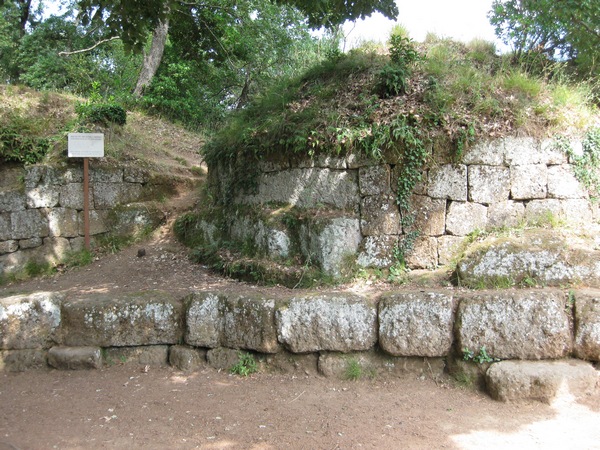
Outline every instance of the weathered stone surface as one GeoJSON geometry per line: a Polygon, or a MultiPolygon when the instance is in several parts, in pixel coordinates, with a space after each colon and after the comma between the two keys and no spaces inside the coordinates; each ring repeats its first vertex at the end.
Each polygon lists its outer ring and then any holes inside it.
{"type": "Polygon", "coordinates": [[[543,200],[533,200],[527,203],[525,210],[525,218],[528,222],[533,223],[546,220],[550,218],[559,218],[561,214],[562,210],[560,201],[556,199],[547,199],[543,200]]]}
{"type": "Polygon", "coordinates": [[[415,215],[414,228],[420,231],[421,235],[430,236],[440,236],[444,234],[445,230],[446,206],[446,200],[442,199],[435,199],[422,195],[413,195],[410,202],[411,206],[411,211],[414,211],[415,215]]]}
{"type": "Polygon", "coordinates": [[[448,211],[446,218],[446,230],[448,234],[459,236],[464,236],[477,229],[485,229],[487,224],[487,215],[488,207],[477,203],[463,202],[451,202],[448,211]]]}
{"type": "Polygon", "coordinates": [[[11,253],[17,251],[19,247],[18,242],[13,240],[10,240],[6,241],[0,242],[0,255],[2,254],[11,253]]]}
{"type": "Polygon", "coordinates": [[[491,364],[492,363],[476,363],[472,361],[465,361],[462,357],[454,356],[449,356],[447,359],[447,365],[448,373],[458,382],[466,386],[473,386],[484,391],[486,387],[486,382],[485,375],[491,364]]]}
{"type": "Polygon", "coordinates": [[[588,363],[576,360],[568,360],[564,361],[503,361],[491,365],[486,374],[486,382],[488,391],[494,399],[502,401],[537,400],[549,404],[563,389],[576,398],[591,394],[595,391],[598,380],[598,375],[592,366],[588,363]]]}
{"type": "MultiPolygon", "coordinates": [[[[410,252],[404,256],[407,266],[412,269],[420,269],[435,268],[438,264],[438,245],[436,237],[422,236],[416,239],[410,252]]],[[[400,236],[399,240],[403,240],[403,236],[400,236]]]]}
{"type": "Polygon", "coordinates": [[[587,190],[579,183],[569,165],[561,165],[559,166],[552,166],[548,168],[548,195],[550,198],[565,199],[589,198],[587,190]]]}
{"type": "MultiPolygon", "coordinates": [[[[109,210],[89,210],[89,218],[90,234],[91,236],[109,231],[109,219],[108,221],[109,214],[109,210]]],[[[84,219],[83,210],[79,214],[78,224],[79,222],[79,234],[83,236],[85,234],[84,227],[84,219]]]]}
{"type": "Polygon", "coordinates": [[[90,200],[96,209],[106,209],[113,208],[123,202],[123,192],[124,188],[122,183],[94,183],[93,198],[90,200]]]}
{"type": "Polygon", "coordinates": [[[487,238],[467,253],[457,266],[457,272],[460,279],[465,285],[475,286],[481,281],[487,283],[496,279],[509,280],[517,284],[526,279],[531,279],[549,286],[559,286],[567,283],[584,282],[589,286],[600,286],[600,252],[594,250],[595,244],[589,237],[570,234],[555,230],[531,229],[515,235],[487,238]]]}
{"type": "Polygon", "coordinates": [[[535,139],[530,137],[508,137],[504,139],[505,151],[505,164],[511,166],[527,165],[532,164],[537,164],[541,163],[540,143],[535,139]]]}
{"type": "Polygon", "coordinates": [[[229,370],[236,365],[239,361],[239,350],[230,349],[221,347],[208,350],[206,356],[208,365],[213,368],[219,370],[229,370]]]}
{"type": "Polygon", "coordinates": [[[197,371],[206,365],[206,358],[207,350],[179,345],[171,347],[169,351],[169,364],[179,370],[188,372],[191,371],[197,371]]]}
{"type": "Polygon", "coordinates": [[[29,210],[17,211],[10,214],[11,228],[9,239],[27,239],[35,237],[47,237],[49,233],[48,221],[38,209],[31,209],[29,210]]]}
{"type": "Polygon", "coordinates": [[[380,195],[378,196],[368,196],[363,198],[361,202],[361,220],[360,222],[362,234],[366,236],[375,236],[389,234],[399,234],[402,230],[400,223],[400,214],[394,197],[380,195]]]}
{"type": "Polygon", "coordinates": [[[416,376],[426,378],[443,376],[445,364],[443,358],[396,357],[370,351],[368,352],[356,352],[347,354],[337,353],[321,353],[318,362],[318,368],[320,373],[325,376],[346,379],[350,378],[350,368],[354,367],[354,375],[358,371],[359,378],[372,378],[379,375],[408,376],[416,376]]]}
{"type": "Polygon", "coordinates": [[[163,367],[168,365],[169,346],[165,345],[154,345],[152,346],[120,347],[112,347],[104,349],[104,363],[108,365],[121,364],[127,364],[146,365],[154,367],[163,367]]]}
{"type": "Polygon", "coordinates": [[[79,228],[78,213],[76,209],[58,208],[54,208],[49,210],[47,215],[49,227],[50,236],[71,237],[79,236],[79,228]]]}
{"type": "Polygon", "coordinates": [[[62,174],[62,180],[65,184],[74,183],[83,183],[83,167],[79,166],[75,167],[66,168],[62,174]]]}
{"type": "Polygon", "coordinates": [[[319,374],[317,368],[319,356],[318,353],[296,354],[285,351],[282,351],[275,354],[265,354],[257,355],[257,361],[261,372],[277,373],[284,374],[301,374],[302,376],[319,374]]]}
{"type": "Polygon", "coordinates": [[[470,201],[479,203],[488,204],[508,200],[510,192],[511,172],[508,168],[504,167],[480,165],[473,165],[468,167],[468,196],[470,201]]]}
{"type": "Polygon", "coordinates": [[[294,169],[264,174],[259,178],[258,194],[237,199],[243,202],[252,204],[270,202],[277,202],[288,203],[300,207],[316,207],[320,205],[328,205],[338,209],[355,209],[359,202],[358,181],[358,170],[343,171],[320,168],[312,169],[294,169]]]}
{"type": "Polygon", "coordinates": [[[57,264],[66,257],[68,253],[71,249],[70,243],[68,239],[60,237],[49,237],[43,239],[43,246],[39,248],[39,252],[43,255],[41,258],[38,255],[37,259],[43,259],[50,264],[57,264]]]}
{"type": "Polygon", "coordinates": [[[544,164],[529,164],[531,165],[514,166],[510,168],[511,198],[515,200],[525,200],[546,198],[547,194],[548,174],[548,167],[544,164]]]}
{"type": "Polygon", "coordinates": [[[225,296],[207,292],[198,292],[192,296],[186,316],[187,327],[185,341],[191,345],[201,347],[224,347],[256,350],[265,353],[276,353],[279,349],[274,319],[276,304],[275,300],[249,296],[225,296]]]}
{"type": "Polygon", "coordinates": [[[600,292],[591,290],[584,291],[576,291],[575,296],[576,300],[575,305],[575,353],[578,358],[586,360],[600,361],[600,292]]]}
{"type": "Polygon", "coordinates": [[[0,349],[12,350],[17,349],[24,349],[47,348],[52,344],[61,321],[60,304],[64,297],[61,293],[37,292],[32,294],[23,294],[0,298],[0,349]]]}
{"type": "Polygon", "coordinates": [[[466,152],[462,159],[463,163],[468,165],[477,164],[495,166],[500,166],[504,164],[505,152],[505,144],[503,140],[493,140],[489,141],[479,141],[471,148],[466,152]]]}
{"type": "Polygon", "coordinates": [[[97,347],[86,346],[82,347],[61,347],[57,346],[51,348],[48,352],[48,364],[56,369],[67,370],[74,370],[97,369],[101,368],[102,364],[102,358],[101,349],[97,347]]]}
{"type": "MultiPolygon", "coordinates": [[[[84,206],[84,192],[83,183],[68,183],[60,188],[60,192],[59,203],[63,208],[68,208],[72,209],[83,210],[84,206]]],[[[90,205],[93,199],[93,187],[90,187],[90,205]]]]}
{"type": "Polygon", "coordinates": [[[11,213],[0,213],[0,240],[7,240],[12,239],[11,217],[11,213]]]}
{"type": "Polygon", "coordinates": [[[42,185],[35,188],[26,190],[27,204],[28,208],[50,208],[59,204],[59,189],[55,186],[42,185]]]}
{"type": "Polygon", "coordinates": [[[460,351],[467,348],[477,354],[483,346],[491,357],[506,359],[528,359],[535,360],[567,357],[572,347],[572,341],[569,320],[566,312],[564,295],[558,291],[524,291],[500,291],[496,293],[483,293],[462,299],[459,305],[455,327],[457,347],[460,351]]]}
{"type": "Polygon", "coordinates": [[[21,350],[16,350],[0,351],[0,372],[4,371],[15,372],[20,372],[32,369],[39,369],[47,367],[47,350],[41,349],[25,349],[21,350]]]}
{"type": "Polygon", "coordinates": [[[359,184],[360,194],[363,196],[387,195],[391,192],[390,185],[390,167],[387,165],[378,165],[363,167],[359,168],[359,184]]]}
{"type": "Polygon", "coordinates": [[[25,210],[27,202],[27,198],[25,194],[19,190],[0,190],[0,212],[7,212],[25,210]]]}
{"type": "Polygon", "coordinates": [[[446,265],[451,263],[457,256],[457,252],[461,249],[464,238],[456,236],[445,235],[440,237],[437,239],[438,245],[438,265],[446,265]]]}
{"type": "Polygon", "coordinates": [[[90,182],[97,184],[100,183],[123,183],[123,169],[118,168],[114,169],[107,169],[96,167],[91,167],[89,175],[90,177],[90,182]]]}
{"type": "Polygon", "coordinates": [[[334,276],[338,276],[345,258],[355,254],[361,242],[360,224],[358,218],[348,217],[340,217],[331,219],[320,219],[312,222],[308,225],[302,225],[300,230],[301,250],[305,257],[317,262],[324,272],[334,276]]]}
{"type": "Polygon", "coordinates": [[[134,203],[120,206],[108,214],[106,222],[110,225],[110,232],[119,235],[131,235],[142,232],[149,228],[154,229],[160,225],[165,219],[165,214],[155,205],[139,203],[134,203]]]}
{"type": "Polygon", "coordinates": [[[429,183],[427,193],[431,198],[446,199],[457,201],[467,201],[467,195],[468,191],[467,182],[467,165],[445,165],[429,171],[429,183]]]}
{"type": "Polygon", "coordinates": [[[556,139],[543,139],[540,143],[541,163],[547,165],[555,165],[564,164],[568,162],[568,158],[566,152],[556,145],[556,139]]]}
{"type": "Polygon", "coordinates": [[[487,220],[487,224],[488,228],[515,227],[522,221],[525,215],[525,207],[523,203],[510,200],[491,204],[488,209],[487,220]]]}
{"type": "Polygon", "coordinates": [[[38,165],[29,165],[25,166],[24,181],[26,188],[34,188],[38,185],[59,185],[64,183],[61,174],[61,170],[52,166],[38,165]]]}
{"type": "Polygon", "coordinates": [[[183,305],[181,300],[174,298],[170,293],[159,291],[146,291],[148,292],[111,294],[96,293],[82,294],[81,296],[63,301],[62,308],[61,344],[71,346],[82,346],[97,345],[103,347],[152,345],[161,344],[177,344],[183,336],[183,305]]]}
{"type": "Polygon", "coordinates": [[[323,154],[317,154],[314,159],[314,167],[328,168],[333,169],[346,169],[347,167],[345,158],[323,154]]]}
{"type": "Polygon", "coordinates": [[[408,356],[439,357],[446,356],[451,350],[453,339],[454,299],[451,294],[439,292],[398,292],[400,293],[385,294],[381,299],[379,305],[379,345],[386,352],[396,356],[408,356]]]}
{"type": "Polygon", "coordinates": [[[582,199],[567,199],[560,201],[561,207],[560,218],[565,220],[567,224],[574,225],[584,226],[588,227],[593,220],[593,215],[592,206],[589,201],[582,199]]]}
{"type": "Polygon", "coordinates": [[[146,170],[135,167],[125,167],[123,170],[123,180],[128,183],[139,183],[143,184],[149,182],[149,174],[146,170]]]}
{"type": "Polygon", "coordinates": [[[36,238],[27,239],[23,239],[19,241],[19,248],[22,250],[31,249],[39,247],[43,245],[43,239],[38,237],[34,237],[36,238]]]}
{"type": "Polygon", "coordinates": [[[279,308],[275,313],[279,341],[294,353],[298,353],[327,350],[345,352],[365,350],[370,349],[377,340],[377,334],[376,323],[377,319],[376,306],[362,297],[350,294],[327,294],[292,298],[287,305],[279,308]]]}
{"type": "Polygon", "coordinates": [[[398,236],[389,235],[384,236],[366,236],[362,241],[359,248],[359,252],[357,258],[357,264],[362,267],[368,267],[385,268],[391,266],[394,262],[393,249],[398,240],[398,236]]]}

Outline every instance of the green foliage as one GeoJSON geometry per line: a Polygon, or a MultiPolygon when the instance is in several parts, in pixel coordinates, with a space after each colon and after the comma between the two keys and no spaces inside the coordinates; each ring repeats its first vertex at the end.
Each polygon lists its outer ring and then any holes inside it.
{"type": "Polygon", "coordinates": [[[360,379],[363,375],[363,370],[361,365],[359,361],[355,358],[351,358],[346,361],[346,366],[345,370],[344,375],[347,380],[356,381],[360,379]]]}
{"type": "Polygon", "coordinates": [[[0,123],[0,161],[23,163],[24,164],[34,164],[41,161],[47,153],[50,148],[50,141],[47,137],[39,136],[34,124],[27,121],[20,115],[17,114],[9,116],[7,123],[0,123]]]}
{"type": "Polygon", "coordinates": [[[93,254],[89,250],[72,251],[68,252],[62,262],[68,267],[82,267],[91,264],[93,260],[93,254]]]}
{"type": "Polygon", "coordinates": [[[482,346],[477,354],[466,347],[462,349],[463,355],[463,360],[473,362],[477,364],[491,363],[500,361],[500,359],[492,357],[488,354],[485,346],[482,346]]]}
{"type": "Polygon", "coordinates": [[[556,147],[566,152],[572,164],[576,178],[590,191],[595,199],[600,195],[600,127],[595,127],[588,130],[584,137],[582,142],[581,153],[577,153],[571,146],[569,142],[566,138],[558,137],[555,143],[556,147]]]}
{"type": "Polygon", "coordinates": [[[389,43],[390,63],[384,66],[379,72],[378,77],[377,94],[382,98],[387,98],[405,94],[407,90],[408,80],[412,73],[411,67],[420,57],[412,40],[399,34],[392,34],[389,43]]]}
{"type": "Polygon", "coordinates": [[[47,262],[42,262],[34,260],[29,260],[24,266],[24,271],[27,277],[35,277],[45,275],[51,275],[54,271],[53,267],[47,262]]]}
{"type": "Polygon", "coordinates": [[[244,352],[238,351],[238,361],[230,370],[230,374],[235,374],[246,377],[258,371],[256,361],[253,355],[244,352]]]}
{"type": "Polygon", "coordinates": [[[112,103],[102,103],[98,104],[94,103],[81,103],[76,106],[76,111],[81,122],[86,123],[98,124],[107,127],[112,124],[121,125],[121,126],[126,124],[126,111],[122,106],[112,103]]]}

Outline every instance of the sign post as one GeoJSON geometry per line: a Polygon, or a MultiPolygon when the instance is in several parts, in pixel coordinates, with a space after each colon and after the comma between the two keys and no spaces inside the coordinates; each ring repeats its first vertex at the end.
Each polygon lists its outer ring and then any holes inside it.
{"type": "Polygon", "coordinates": [[[84,241],[86,250],[90,251],[90,236],[89,213],[89,157],[104,157],[104,133],[68,133],[68,157],[83,157],[83,168],[84,222],[84,241]]]}

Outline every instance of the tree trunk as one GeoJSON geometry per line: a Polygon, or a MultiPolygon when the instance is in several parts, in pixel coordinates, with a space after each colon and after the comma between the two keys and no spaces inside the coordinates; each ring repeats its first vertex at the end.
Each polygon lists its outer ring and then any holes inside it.
{"type": "Polygon", "coordinates": [[[150,84],[161,62],[167,38],[169,25],[169,21],[168,18],[159,22],[153,33],[151,47],[149,52],[144,54],[142,69],[138,78],[133,94],[136,97],[141,97],[144,89],[150,84]]]}

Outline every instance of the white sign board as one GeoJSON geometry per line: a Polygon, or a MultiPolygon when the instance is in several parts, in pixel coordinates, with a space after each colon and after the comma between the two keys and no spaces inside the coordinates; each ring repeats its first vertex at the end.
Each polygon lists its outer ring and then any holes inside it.
{"type": "Polygon", "coordinates": [[[68,133],[68,157],[104,157],[104,133],[68,133]]]}

